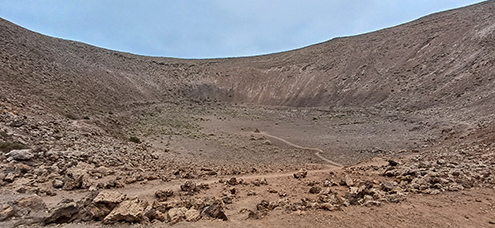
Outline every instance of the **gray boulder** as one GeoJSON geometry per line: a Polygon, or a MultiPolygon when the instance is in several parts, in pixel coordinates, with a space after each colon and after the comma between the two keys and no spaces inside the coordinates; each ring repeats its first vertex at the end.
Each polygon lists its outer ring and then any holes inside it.
{"type": "Polygon", "coordinates": [[[9,158],[7,158],[7,161],[14,161],[12,160],[20,161],[24,161],[29,160],[33,158],[33,154],[31,153],[31,149],[23,149],[21,150],[12,150],[5,155],[9,158]]]}

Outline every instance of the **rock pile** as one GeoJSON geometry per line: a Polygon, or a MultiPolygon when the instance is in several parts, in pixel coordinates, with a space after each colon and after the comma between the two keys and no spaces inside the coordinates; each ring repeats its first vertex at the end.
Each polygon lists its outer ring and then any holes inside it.
{"type": "Polygon", "coordinates": [[[115,191],[105,190],[104,191],[91,193],[81,200],[76,202],[76,201],[69,199],[62,200],[53,208],[47,212],[47,206],[40,197],[36,196],[22,198],[8,203],[0,204],[0,221],[11,219],[20,219],[19,225],[24,224],[43,223],[41,224],[62,223],[89,221],[101,221],[105,224],[113,224],[118,222],[141,223],[145,224],[156,220],[173,224],[182,221],[193,222],[203,218],[206,219],[210,218],[214,219],[227,220],[227,217],[224,212],[224,201],[214,198],[199,198],[164,202],[154,201],[151,205],[145,200],[137,198],[129,198],[126,195],[115,191]]]}

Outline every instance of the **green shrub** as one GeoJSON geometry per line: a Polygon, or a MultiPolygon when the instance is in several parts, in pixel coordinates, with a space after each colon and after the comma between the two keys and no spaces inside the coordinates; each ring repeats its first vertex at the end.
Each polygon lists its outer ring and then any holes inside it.
{"type": "Polygon", "coordinates": [[[0,142],[0,150],[3,152],[10,152],[11,150],[28,149],[29,149],[29,147],[25,145],[20,143],[10,142],[0,142]]]}
{"type": "Polygon", "coordinates": [[[76,120],[79,119],[75,114],[71,113],[66,113],[65,116],[70,119],[72,120],[76,120]]]}
{"type": "Polygon", "coordinates": [[[131,136],[129,139],[129,141],[136,143],[141,143],[140,139],[139,138],[135,136],[131,136]]]}

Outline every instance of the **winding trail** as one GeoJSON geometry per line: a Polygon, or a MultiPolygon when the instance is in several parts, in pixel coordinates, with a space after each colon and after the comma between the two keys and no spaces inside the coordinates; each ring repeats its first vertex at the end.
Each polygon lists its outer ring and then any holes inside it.
{"type": "MultiPolygon", "coordinates": [[[[180,185],[184,183],[184,180],[173,180],[165,183],[158,181],[151,181],[155,184],[148,185],[144,190],[141,184],[135,183],[127,186],[123,189],[120,189],[122,193],[138,195],[141,197],[149,197],[152,201],[154,194],[157,190],[167,188],[176,191],[180,191],[180,185]]],[[[344,166],[336,162],[330,160],[324,157],[320,154],[323,150],[316,148],[306,147],[295,144],[284,139],[276,136],[271,135],[265,132],[256,132],[253,134],[262,135],[280,141],[290,146],[300,149],[313,151],[316,156],[330,165],[331,167],[325,169],[311,170],[307,170],[308,174],[323,173],[331,171],[338,170],[344,167],[344,166]]],[[[250,180],[262,178],[271,179],[278,179],[282,177],[289,177],[293,176],[293,172],[287,172],[285,173],[267,173],[263,174],[241,175],[228,175],[224,178],[234,177],[236,176],[244,180],[250,180]]],[[[215,177],[204,179],[200,182],[204,184],[213,184],[218,182],[219,177],[215,177]]]]}
{"type": "Polygon", "coordinates": [[[330,160],[322,156],[321,153],[323,153],[323,150],[316,148],[306,147],[295,144],[284,139],[276,136],[271,135],[265,132],[256,132],[255,134],[263,135],[280,141],[288,145],[299,149],[315,151],[315,153],[314,153],[317,157],[331,165],[338,167],[342,167],[344,166],[336,162],[330,160]]]}

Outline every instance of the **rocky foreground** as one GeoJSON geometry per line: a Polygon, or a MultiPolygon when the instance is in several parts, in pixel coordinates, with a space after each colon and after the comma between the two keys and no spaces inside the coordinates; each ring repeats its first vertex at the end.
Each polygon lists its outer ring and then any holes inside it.
{"type": "Polygon", "coordinates": [[[1,116],[0,127],[3,142],[0,169],[0,222],[6,226],[59,224],[64,223],[100,223],[105,224],[128,223],[138,223],[142,224],[192,222],[203,220],[229,220],[230,215],[241,219],[264,220],[274,210],[295,213],[316,210],[331,213],[353,207],[380,207],[386,204],[404,203],[412,195],[425,194],[434,195],[474,188],[494,189],[495,183],[495,162],[494,143],[489,137],[493,133],[487,130],[477,135],[468,135],[464,140],[454,139],[450,144],[400,158],[374,158],[349,167],[291,165],[225,165],[188,162],[186,158],[169,151],[160,150],[145,143],[135,143],[115,138],[89,120],[73,120],[66,118],[35,115],[36,107],[30,109],[3,103],[4,110],[1,116]]]}
{"type": "MultiPolygon", "coordinates": [[[[339,211],[349,207],[379,207],[385,204],[395,204],[404,201],[412,194],[442,194],[447,191],[461,191],[475,187],[494,188],[495,184],[494,168],[495,156],[483,153],[484,148],[473,148],[449,153],[441,153],[437,155],[421,154],[414,156],[409,160],[397,161],[389,160],[387,165],[368,165],[323,171],[323,177],[311,178],[312,173],[302,169],[288,177],[284,185],[270,183],[264,178],[241,177],[221,178],[210,184],[197,184],[195,180],[183,180],[179,188],[162,189],[155,191],[154,200],[126,195],[122,191],[104,188],[125,187],[125,183],[120,186],[101,186],[102,188],[90,189],[81,200],[63,199],[55,206],[49,209],[41,197],[34,195],[19,198],[1,204],[0,220],[14,225],[27,224],[42,224],[99,221],[104,224],[114,224],[120,222],[149,224],[154,223],[164,223],[193,222],[204,219],[228,220],[225,210],[229,210],[229,205],[246,198],[258,199],[257,195],[268,198],[255,203],[257,208],[243,208],[236,213],[245,214],[245,219],[262,219],[273,210],[284,210],[288,212],[309,211],[314,210],[339,211]],[[306,191],[301,193],[293,189],[302,189],[306,191]]],[[[52,179],[53,188],[43,193],[48,194],[55,194],[60,191],[69,191],[83,187],[79,185],[69,188],[66,183],[52,179]]],[[[21,179],[33,171],[20,171],[16,168],[3,177],[4,189],[15,183],[4,184],[10,179],[6,176],[19,175],[21,179]]],[[[15,159],[9,163],[10,167],[28,167],[15,159]]],[[[26,190],[20,188],[15,191],[22,193],[26,190]]],[[[92,170],[86,170],[85,176],[92,170]]]]}

